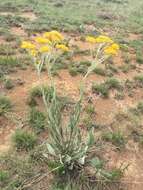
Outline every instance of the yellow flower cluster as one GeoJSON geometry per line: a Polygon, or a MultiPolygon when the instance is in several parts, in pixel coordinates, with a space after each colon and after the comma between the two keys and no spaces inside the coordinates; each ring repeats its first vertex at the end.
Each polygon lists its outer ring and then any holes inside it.
{"type": "Polygon", "coordinates": [[[89,36],[86,37],[86,41],[93,44],[100,43],[102,43],[106,45],[106,47],[104,49],[104,53],[108,55],[116,55],[118,53],[119,49],[120,49],[118,44],[114,43],[114,41],[110,38],[107,36],[101,35],[97,37],[89,36]]]}
{"type": "Polygon", "coordinates": [[[117,55],[119,49],[119,45],[115,43],[111,44],[113,45],[107,46],[104,50],[105,54],[110,55],[117,55]]]}
{"type": "Polygon", "coordinates": [[[96,38],[96,42],[99,43],[113,43],[113,40],[110,38],[109,37],[100,35],[100,36],[96,38]]]}
{"type": "Polygon", "coordinates": [[[43,53],[45,52],[45,53],[50,51],[50,47],[45,45],[45,46],[40,47],[39,50],[42,54],[43,53]]]}
{"type": "Polygon", "coordinates": [[[35,37],[34,41],[33,43],[28,41],[23,41],[21,45],[21,48],[26,49],[29,51],[30,55],[35,57],[36,56],[40,53],[46,53],[50,52],[53,48],[58,49],[64,52],[70,51],[69,50],[69,49],[66,45],[62,44],[62,42],[64,39],[64,38],[61,33],[60,33],[57,31],[52,31],[50,32],[46,32],[41,36],[39,36],[35,37]]]}
{"type": "Polygon", "coordinates": [[[43,37],[36,37],[35,39],[35,43],[36,42],[40,44],[51,44],[51,41],[43,37]]]}
{"type": "Polygon", "coordinates": [[[92,43],[113,43],[113,40],[110,38],[106,36],[101,35],[97,37],[88,36],[86,37],[86,41],[92,43]]]}
{"type": "Polygon", "coordinates": [[[38,53],[39,52],[35,49],[31,49],[30,54],[31,56],[35,57],[38,53]]]}
{"type": "Polygon", "coordinates": [[[56,47],[58,49],[60,49],[66,52],[70,51],[69,50],[69,48],[63,44],[57,44],[56,47]]]}
{"type": "Polygon", "coordinates": [[[95,44],[93,43],[96,43],[96,38],[95,38],[91,36],[87,36],[86,39],[87,42],[95,44]]]}
{"type": "Polygon", "coordinates": [[[31,50],[36,48],[36,46],[30,42],[28,41],[23,41],[21,45],[21,48],[26,49],[31,49],[31,50]]]}
{"type": "Polygon", "coordinates": [[[49,32],[45,32],[43,36],[48,39],[52,42],[61,42],[64,38],[61,33],[60,33],[57,31],[53,31],[49,32]]]}

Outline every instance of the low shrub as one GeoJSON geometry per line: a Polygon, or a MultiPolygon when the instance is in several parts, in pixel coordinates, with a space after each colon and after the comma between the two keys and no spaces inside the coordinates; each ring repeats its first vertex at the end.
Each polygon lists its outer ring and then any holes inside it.
{"type": "Polygon", "coordinates": [[[46,117],[44,113],[39,111],[34,108],[32,108],[29,115],[29,123],[32,128],[36,129],[37,132],[39,132],[43,130],[44,130],[46,121],[46,117]]]}
{"type": "Polygon", "coordinates": [[[134,79],[136,82],[138,86],[142,88],[143,86],[143,75],[138,75],[134,77],[134,79]]]}
{"type": "Polygon", "coordinates": [[[120,90],[122,86],[121,85],[120,81],[118,79],[114,78],[110,78],[105,81],[105,85],[106,85],[108,89],[113,89],[111,88],[115,89],[120,90]]]}
{"type": "Polygon", "coordinates": [[[11,47],[10,46],[5,44],[1,44],[0,49],[0,55],[9,56],[15,54],[15,49],[11,47]]]}
{"type": "Polygon", "coordinates": [[[2,183],[6,182],[9,177],[9,175],[7,171],[1,170],[0,171],[0,182],[2,183]]]}
{"type": "Polygon", "coordinates": [[[21,63],[19,59],[13,56],[0,56],[0,77],[2,77],[6,74],[10,72],[14,72],[16,67],[22,66],[21,65],[21,63]]]}
{"type": "Polygon", "coordinates": [[[13,141],[15,145],[18,150],[24,150],[28,151],[32,149],[33,149],[36,144],[37,140],[37,138],[34,133],[30,132],[29,132],[22,130],[18,129],[20,130],[17,130],[13,136],[13,141]]]}
{"type": "Polygon", "coordinates": [[[88,104],[85,108],[86,113],[90,115],[95,113],[95,106],[91,104],[88,104]]]}
{"type": "Polygon", "coordinates": [[[95,68],[93,72],[97,74],[102,76],[106,76],[106,71],[102,68],[99,67],[95,68]]]}
{"type": "Polygon", "coordinates": [[[75,76],[79,73],[78,72],[76,67],[70,67],[69,70],[69,74],[70,72],[71,76],[75,76]]]}
{"type": "Polygon", "coordinates": [[[14,86],[14,84],[12,80],[10,79],[5,79],[4,82],[4,87],[9,90],[10,88],[11,90],[14,86]]]}
{"type": "Polygon", "coordinates": [[[105,83],[101,83],[103,84],[93,84],[92,87],[92,91],[99,94],[100,96],[100,93],[103,97],[107,98],[109,96],[109,92],[108,88],[105,83]]]}
{"type": "Polygon", "coordinates": [[[42,97],[42,89],[44,92],[45,96],[50,96],[51,99],[52,97],[52,91],[53,91],[52,87],[45,86],[39,87],[41,86],[37,86],[33,88],[32,89],[30,92],[30,96],[33,98],[38,97],[42,97]]]}
{"type": "Polygon", "coordinates": [[[118,79],[114,78],[110,78],[108,79],[104,82],[100,84],[93,84],[92,87],[92,91],[95,93],[101,94],[103,97],[107,98],[109,95],[110,88],[111,89],[121,90],[122,88],[122,86],[118,79]]]}
{"type": "Polygon", "coordinates": [[[137,63],[139,64],[143,64],[143,59],[142,52],[138,51],[137,50],[136,59],[137,63]]]}
{"type": "Polygon", "coordinates": [[[10,111],[12,107],[12,105],[10,99],[8,97],[0,95],[0,115],[2,115],[10,111]]]}
{"type": "Polygon", "coordinates": [[[139,102],[137,106],[137,110],[141,113],[143,113],[143,102],[139,102]]]}
{"type": "Polygon", "coordinates": [[[116,146],[118,147],[116,148],[120,148],[124,146],[125,142],[124,136],[123,136],[121,132],[108,132],[110,133],[106,133],[103,135],[103,139],[110,142],[116,146]]]}

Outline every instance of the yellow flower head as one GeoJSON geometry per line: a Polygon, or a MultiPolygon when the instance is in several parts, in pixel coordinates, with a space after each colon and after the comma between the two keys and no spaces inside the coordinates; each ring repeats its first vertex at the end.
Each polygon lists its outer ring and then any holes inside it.
{"type": "Polygon", "coordinates": [[[45,32],[43,36],[46,38],[47,38],[52,42],[59,42],[63,40],[64,39],[62,35],[62,34],[57,31],[53,31],[49,32],[45,32]]]}
{"type": "Polygon", "coordinates": [[[37,43],[42,44],[50,44],[51,43],[49,39],[41,37],[36,37],[35,40],[37,43]]]}
{"type": "Polygon", "coordinates": [[[96,43],[96,39],[95,38],[91,36],[87,36],[86,39],[87,42],[95,44],[93,43],[96,43]]]}
{"type": "Polygon", "coordinates": [[[57,44],[56,47],[58,49],[60,49],[65,52],[69,51],[69,48],[63,44],[57,44]]]}
{"type": "Polygon", "coordinates": [[[108,48],[105,48],[104,52],[105,50],[105,54],[110,55],[117,55],[117,51],[115,50],[111,47],[106,47],[108,48]]]}
{"type": "Polygon", "coordinates": [[[104,49],[105,54],[110,55],[117,55],[119,49],[119,45],[115,43],[113,43],[113,44],[109,46],[104,49]]]}
{"type": "Polygon", "coordinates": [[[42,48],[41,46],[39,50],[41,53],[45,53],[50,51],[50,47],[46,46],[42,46],[42,48]]]}
{"type": "Polygon", "coordinates": [[[31,49],[30,54],[31,56],[36,57],[38,53],[38,51],[34,49],[31,49]]]}
{"type": "Polygon", "coordinates": [[[113,43],[112,46],[113,49],[118,50],[120,49],[119,45],[115,43],[113,43]]]}
{"type": "Polygon", "coordinates": [[[110,38],[106,36],[100,35],[100,36],[96,38],[96,42],[99,43],[113,43],[113,40],[110,38]]]}
{"type": "Polygon", "coordinates": [[[21,48],[26,49],[35,49],[37,47],[35,45],[28,41],[23,41],[21,45],[21,48]]]}
{"type": "Polygon", "coordinates": [[[52,32],[45,32],[43,35],[44,38],[48,38],[49,40],[51,33],[52,32]]]}
{"type": "Polygon", "coordinates": [[[51,34],[56,36],[61,40],[63,40],[64,39],[62,35],[62,34],[57,31],[51,31],[51,34]]]}

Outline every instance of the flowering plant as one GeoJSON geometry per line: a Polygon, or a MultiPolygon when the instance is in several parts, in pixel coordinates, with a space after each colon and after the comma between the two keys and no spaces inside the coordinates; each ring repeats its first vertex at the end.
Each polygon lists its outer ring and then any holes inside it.
{"type": "MultiPolygon", "coordinates": [[[[85,160],[90,147],[94,144],[94,139],[93,135],[91,131],[89,132],[87,140],[83,142],[82,136],[80,130],[77,126],[79,122],[81,110],[82,106],[81,106],[83,94],[83,88],[80,88],[80,96],[78,102],[77,102],[73,113],[70,117],[67,127],[63,127],[61,109],[60,103],[57,98],[56,90],[51,73],[51,69],[56,62],[56,59],[60,56],[62,56],[62,53],[70,51],[70,48],[64,44],[64,38],[62,34],[56,31],[53,31],[45,33],[41,36],[36,37],[32,42],[27,41],[23,41],[21,47],[27,50],[29,54],[33,57],[34,62],[40,81],[41,79],[41,70],[44,65],[46,66],[49,76],[51,80],[51,85],[53,89],[52,94],[52,99],[53,100],[49,101],[49,97],[45,94],[44,89],[41,85],[41,87],[43,98],[47,113],[49,134],[49,139],[45,142],[46,148],[43,154],[44,158],[49,158],[49,154],[53,158],[56,163],[54,170],[61,169],[65,172],[66,171],[81,167],[85,164],[85,160]]],[[[116,55],[119,49],[119,45],[113,42],[113,40],[108,37],[104,36],[95,37],[87,36],[86,39],[87,42],[91,43],[91,49],[92,62],[85,75],[82,80],[83,84],[86,80],[87,76],[94,70],[97,65],[103,63],[109,56],[116,55]],[[96,44],[99,44],[97,49],[96,44]]]]}
{"type": "Polygon", "coordinates": [[[52,32],[47,32],[45,33],[41,36],[37,36],[32,42],[28,41],[23,41],[21,45],[21,48],[23,48],[27,50],[29,54],[33,57],[34,61],[34,63],[38,72],[39,75],[44,64],[45,64],[49,75],[51,76],[51,70],[52,66],[55,62],[62,52],[68,52],[69,50],[69,49],[63,42],[64,38],[63,37],[59,32],[55,31],[50,31],[52,32]]]}
{"type": "Polygon", "coordinates": [[[97,65],[101,64],[110,57],[113,56],[117,55],[120,48],[118,44],[116,43],[110,38],[106,36],[101,35],[97,37],[89,36],[86,37],[86,41],[91,44],[92,44],[90,50],[91,55],[92,59],[91,65],[88,69],[87,74],[86,72],[85,79],[97,66],[97,65]]]}

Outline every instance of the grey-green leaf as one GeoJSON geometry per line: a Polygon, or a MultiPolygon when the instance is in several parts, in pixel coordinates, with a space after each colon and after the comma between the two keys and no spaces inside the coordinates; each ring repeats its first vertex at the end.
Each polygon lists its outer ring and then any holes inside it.
{"type": "Polygon", "coordinates": [[[54,156],[56,156],[56,154],[54,149],[48,142],[46,145],[49,153],[54,156]]]}

